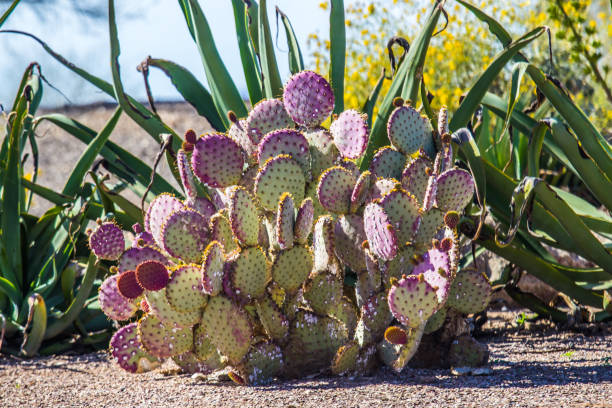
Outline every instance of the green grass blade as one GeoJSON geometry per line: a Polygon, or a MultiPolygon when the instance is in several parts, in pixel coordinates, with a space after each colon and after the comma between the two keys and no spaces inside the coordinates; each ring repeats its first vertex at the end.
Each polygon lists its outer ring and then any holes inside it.
{"type": "Polygon", "coordinates": [[[99,134],[89,143],[74,167],[62,191],[63,194],[68,195],[75,195],[78,191],[87,173],[100,151],[111,135],[123,111],[120,107],[118,107],[99,134]]]}
{"type": "Polygon", "coordinates": [[[248,29],[248,23],[247,4],[242,0],[232,0],[237,37],[241,60],[250,102],[252,106],[263,99],[261,77],[261,73],[257,64],[257,59],[253,45],[251,41],[248,29]]]}
{"type": "Polygon", "coordinates": [[[565,94],[551,79],[546,77],[538,68],[530,64],[527,70],[528,74],[540,90],[552,104],[578,137],[584,149],[588,155],[592,157],[609,179],[612,179],[612,147],[595,127],[588,119],[582,110],[573,103],[570,97],[565,94]]]}
{"type": "Polygon", "coordinates": [[[203,12],[197,0],[184,0],[187,4],[195,37],[195,41],[201,57],[209,87],[218,112],[228,129],[231,124],[227,116],[228,112],[232,111],[239,117],[247,117],[247,111],[246,106],[237,88],[229,74],[219,54],[212,35],[210,28],[203,12]]]}
{"type": "Polygon", "coordinates": [[[227,129],[225,124],[215,107],[213,99],[208,91],[197,79],[194,75],[185,68],[171,61],[153,58],[147,58],[147,65],[158,68],[166,74],[172,83],[185,100],[195,108],[199,115],[205,117],[212,127],[219,132],[225,132],[227,129]]]}
{"type": "MultiPolygon", "coordinates": [[[[424,54],[434,29],[441,13],[440,5],[436,4],[433,9],[421,31],[413,43],[407,55],[403,58],[391,83],[389,90],[383,99],[379,108],[371,130],[368,145],[359,165],[362,171],[367,169],[376,150],[381,147],[389,143],[386,130],[388,119],[394,108],[393,101],[396,97],[405,95],[402,91],[405,87],[405,83],[409,77],[409,73],[412,73],[412,82],[414,82],[419,65],[419,61],[424,60],[424,54]]],[[[414,84],[409,87],[414,90],[415,94],[414,102],[418,93],[419,87],[413,87],[414,84]]]]}
{"type": "Polygon", "coordinates": [[[503,47],[507,47],[512,41],[512,37],[499,22],[481,10],[477,7],[465,1],[461,0],[456,1],[461,4],[476,16],[480,20],[487,24],[490,32],[494,34],[502,44],[503,47]]]}
{"type": "Polygon", "coordinates": [[[371,129],[372,125],[373,116],[373,112],[377,102],[385,79],[385,70],[384,67],[376,84],[372,90],[362,108],[362,112],[364,112],[367,116],[368,128],[371,129]]]}
{"type": "Polygon", "coordinates": [[[275,53],[267,12],[266,0],[260,0],[258,20],[259,24],[259,40],[260,60],[263,79],[263,89],[265,98],[276,98],[282,96],[283,89],[283,85],[281,80],[275,53]]]}
{"type": "Polygon", "coordinates": [[[334,113],[339,114],[344,110],[344,80],[345,70],[346,48],[346,34],[345,25],[344,0],[331,0],[330,23],[330,80],[334,95],[335,101],[334,113]]]}
{"type": "Polygon", "coordinates": [[[608,177],[604,174],[598,166],[598,163],[585,154],[577,137],[566,128],[565,124],[555,119],[544,120],[545,124],[550,127],[553,138],[557,145],[561,147],[578,172],[581,174],[581,178],[589,189],[597,199],[609,209],[612,209],[612,183],[608,177]]]}
{"type": "Polygon", "coordinates": [[[47,312],[45,302],[43,298],[40,294],[36,293],[31,295],[28,299],[29,310],[28,319],[26,326],[26,332],[24,335],[24,340],[21,347],[21,354],[27,357],[32,357],[36,354],[42,343],[47,326],[47,312]]]}
{"type": "Polygon", "coordinates": [[[18,4],[19,4],[20,0],[14,0],[10,6],[8,8],[0,17],[0,27],[3,25],[12,13],[18,4]]]}
{"type": "Polygon", "coordinates": [[[470,119],[478,107],[486,93],[497,76],[510,60],[523,48],[532,42],[546,32],[546,27],[539,27],[524,35],[510,44],[498,54],[484,72],[479,76],[474,84],[470,89],[450,121],[449,126],[450,130],[454,131],[467,125],[470,119]]]}
{"type": "Polygon", "coordinates": [[[92,287],[97,274],[97,264],[95,255],[92,253],[89,257],[87,267],[78,291],[74,299],[68,308],[59,319],[50,324],[47,329],[44,338],[47,339],[53,338],[61,333],[75,320],[82,309],[91,292],[92,287]]]}
{"type": "Polygon", "coordinates": [[[302,53],[294,31],[290,21],[288,17],[276,6],[277,17],[279,14],[285,30],[288,46],[289,69],[292,74],[297,73],[305,69],[304,64],[302,53]]]}

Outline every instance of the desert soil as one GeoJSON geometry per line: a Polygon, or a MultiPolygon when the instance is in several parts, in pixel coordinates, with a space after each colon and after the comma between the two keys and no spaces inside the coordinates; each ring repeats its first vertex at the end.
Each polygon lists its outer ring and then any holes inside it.
{"type": "Polygon", "coordinates": [[[153,406],[174,407],[206,406],[229,407],[387,407],[391,406],[438,407],[612,407],[612,326],[602,326],[587,335],[581,332],[563,331],[547,324],[533,326],[528,330],[518,330],[513,322],[517,314],[493,312],[479,340],[488,344],[491,352],[489,374],[481,376],[456,376],[449,370],[406,369],[398,375],[384,368],[369,377],[329,377],[324,374],[303,380],[286,382],[276,382],[266,386],[248,387],[234,385],[221,376],[211,379],[177,373],[170,364],[162,370],[135,375],[124,372],[110,361],[106,353],[68,355],[22,360],[12,357],[0,357],[0,406],[7,407],[145,407],[153,406]]]}

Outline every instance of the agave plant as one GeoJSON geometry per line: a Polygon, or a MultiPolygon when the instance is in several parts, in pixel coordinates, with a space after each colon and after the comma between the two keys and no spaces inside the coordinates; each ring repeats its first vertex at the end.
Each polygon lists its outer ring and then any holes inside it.
{"type": "Polygon", "coordinates": [[[471,338],[464,315],[484,310],[492,290],[486,277],[474,269],[457,271],[460,244],[456,230],[462,210],[471,202],[475,184],[469,172],[453,167],[451,139],[445,125],[445,110],[440,114],[441,135],[415,109],[399,98],[387,126],[392,144],[377,151],[368,171],[360,172],[354,162],[365,152],[368,139],[367,117],[353,110],[341,112],[327,129],[320,125],[334,109],[334,94],[323,76],[304,70],[291,77],[284,88],[282,99],[266,99],[256,104],[245,119],[230,111],[231,126],[227,134],[209,133],[198,138],[190,131],[177,155],[178,169],[188,198],[182,201],[166,193],[156,197],[148,208],[131,248],[123,253],[124,240],[120,228],[111,222],[102,223],[90,236],[91,248],[99,259],[118,260],[115,272],[102,283],[99,302],[109,318],[123,322],[137,316],[138,320],[123,326],[111,339],[111,353],[122,368],[132,372],[144,372],[170,357],[186,372],[209,372],[229,365],[232,380],[242,384],[260,384],[276,377],[298,377],[327,368],[336,374],[369,372],[381,361],[400,372],[417,352],[425,333],[429,345],[439,349],[437,362],[424,355],[420,360],[443,366],[475,366],[487,363],[488,349],[471,338]],[[347,270],[355,274],[354,284],[347,284],[347,270]]]}

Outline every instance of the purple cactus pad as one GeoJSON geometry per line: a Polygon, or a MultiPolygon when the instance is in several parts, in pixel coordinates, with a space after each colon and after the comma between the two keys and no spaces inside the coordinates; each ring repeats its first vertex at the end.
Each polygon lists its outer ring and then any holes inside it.
{"type": "Polygon", "coordinates": [[[136,278],[140,286],[147,290],[154,291],[161,290],[168,284],[169,278],[169,274],[167,269],[164,264],[156,261],[146,261],[137,266],[135,273],[136,278]]]}
{"type": "Polygon", "coordinates": [[[123,327],[116,332],[111,339],[110,344],[110,348],[111,354],[119,366],[123,369],[131,373],[139,373],[152,370],[160,365],[161,361],[155,357],[147,353],[142,346],[137,334],[137,323],[132,323],[123,327]]]}
{"type": "Polygon", "coordinates": [[[444,211],[456,211],[460,212],[471,202],[474,191],[474,181],[472,175],[468,172],[462,169],[452,169],[446,171],[438,176],[437,181],[436,203],[439,208],[444,211]]]}
{"type": "Polygon", "coordinates": [[[125,248],[125,241],[122,230],[113,222],[104,222],[93,231],[89,237],[89,246],[98,259],[113,260],[118,260],[125,248]]]}
{"type": "Polygon", "coordinates": [[[195,145],[191,160],[193,171],[200,181],[211,187],[218,188],[224,188],[238,183],[242,174],[244,162],[243,152],[240,146],[233,140],[223,134],[215,133],[205,135],[198,140],[195,145]]]}
{"type": "Polygon", "coordinates": [[[311,128],[319,125],[329,116],[333,109],[334,105],[334,97],[332,89],[328,81],[317,73],[310,71],[302,71],[292,76],[287,83],[284,90],[283,97],[284,107],[294,121],[300,125],[311,128]]]}
{"type": "Polygon", "coordinates": [[[375,203],[369,203],[364,210],[364,229],[369,242],[369,246],[373,253],[383,260],[391,260],[396,256],[398,248],[398,241],[397,234],[390,221],[388,216],[380,205],[375,203]]]}
{"type": "Polygon", "coordinates": [[[99,301],[100,307],[107,317],[113,320],[121,321],[126,320],[133,316],[138,308],[119,292],[117,282],[119,275],[115,274],[110,276],[104,280],[99,289],[99,301]]]}
{"type": "Polygon", "coordinates": [[[130,270],[134,270],[141,263],[148,260],[155,260],[161,262],[166,265],[170,264],[167,258],[159,251],[149,246],[145,246],[143,247],[132,247],[125,251],[119,260],[117,267],[118,267],[119,272],[124,272],[130,270]]]}
{"type": "Polygon", "coordinates": [[[334,121],[330,127],[330,131],[333,137],[334,142],[342,156],[351,159],[355,159],[361,156],[366,149],[369,135],[366,116],[352,109],[342,112],[334,121]]]}
{"type": "Polygon", "coordinates": [[[139,297],[144,291],[138,282],[136,276],[136,272],[132,270],[121,273],[118,277],[117,282],[117,286],[119,293],[123,296],[128,299],[135,299],[139,297]]]}
{"type": "Polygon", "coordinates": [[[254,106],[246,121],[248,136],[254,145],[258,145],[263,137],[268,133],[275,130],[292,127],[294,126],[285,109],[282,101],[278,99],[267,99],[259,102],[254,106]]]}
{"type": "Polygon", "coordinates": [[[260,142],[258,146],[258,161],[261,166],[269,159],[280,154],[286,154],[291,156],[306,172],[309,168],[310,164],[310,158],[308,141],[302,133],[296,130],[288,129],[280,129],[268,133],[260,142]]]}

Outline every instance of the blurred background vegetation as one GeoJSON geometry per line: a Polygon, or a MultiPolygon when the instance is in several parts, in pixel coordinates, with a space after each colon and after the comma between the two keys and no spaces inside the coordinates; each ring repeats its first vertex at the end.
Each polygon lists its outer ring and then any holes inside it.
{"type": "MultiPolygon", "coordinates": [[[[609,140],[612,136],[612,85],[610,70],[612,63],[612,16],[609,0],[578,0],[574,1],[552,0],[511,0],[502,4],[493,0],[484,0],[475,4],[501,22],[511,35],[519,36],[535,26],[546,25],[552,29],[553,72],[576,102],[609,140]]],[[[360,108],[378,80],[384,66],[389,77],[391,68],[387,52],[387,42],[395,35],[411,40],[418,31],[431,3],[427,0],[369,0],[352,2],[346,6],[347,45],[346,100],[347,107],[360,108]]],[[[435,109],[445,104],[452,112],[458,107],[461,96],[470,88],[482,67],[488,65],[501,49],[499,41],[488,33],[487,28],[468,11],[455,2],[448,2],[447,6],[448,16],[448,27],[432,39],[424,74],[425,83],[434,97],[432,105],[435,109]]],[[[316,71],[326,72],[329,61],[329,41],[323,33],[315,32],[310,35],[309,44],[316,71]]],[[[550,69],[548,45],[547,41],[539,41],[528,50],[531,61],[545,69],[550,69]]],[[[489,91],[502,95],[509,87],[511,71],[508,67],[489,91]]],[[[521,93],[535,99],[535,88],[532,82],[523,79],[521,93]]],[[[323,1],[318,6],[325,10],[329,8],[329,1],[323,1]]],[[[390,83],[385,81],[383,95],[390,83]]],[[[401,53],[400,47],[396,46],[395,54],[401,53]]]]}

